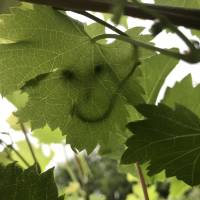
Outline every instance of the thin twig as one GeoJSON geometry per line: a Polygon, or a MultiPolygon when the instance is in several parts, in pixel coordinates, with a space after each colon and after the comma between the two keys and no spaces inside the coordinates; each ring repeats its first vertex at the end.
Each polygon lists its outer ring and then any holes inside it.
{"type": "Polygon", "coordinates": [[[144,176],[143,175],[142,170],[140,166],[139,162],[136,162],[135,164],[136,170],[137,170],[141,185],[143,191],[144,197],[145,200],[149,200],[148,191],[147,190],[147,186],[145,182],[144,176]]]}
{"type": "Polygon", "coordinates": [[[16,154],[24,163],[27,167],[30,167],[29,163],[28,163],[22,155],[11,145],[7,147],[10,147],[16,154]]]}
{"type": "Polygon", "coordinates": [[[128,36],[126,33],[120,30],[114,26],[110,24],[105,21],[104,21],[97,17],[85,11],[72,11],[75,12],[79,14],[83,15],[95,21],[100,24],[101,24],[106,27],[107,27],[117,33],[121,35],[128,36]]]}
{"type": "Polygon", "coordinates": [[[28,137],[27,131],[24,125],[22,124],[24,123],[20,123],[20,124],[22,131],[23,132],[27,143],[30,151],[35,164],[38,164],[39,166],[39,162],[38,162],[33,149],[30,141],[28,137]]]}
{"type": "MultiPolygon", "coordinates": [[[[190,28],[200,29],[200,10],[196,9],[192,9],[176,7],[168,6],[161,6],[150,4],[146,4],[145,3],[146,7],[150,8],[155,12],[157,12],[162,15],[169,19],[173,24],[177,25],[181,25],[190,28]]],[[[69,10],[86,11],[107,12],[111,13],[113,5],[112,1],[100,0],[19,0],[34,3],[49,5],[53,7],[57,8],[61,10],[69,10]]],[[[144,19],[150,19],[154,21],[155,17],[143,11],[140,7],[128,3],[125,7],[124,12],[125,15],[139,18],[144,19]]]]}

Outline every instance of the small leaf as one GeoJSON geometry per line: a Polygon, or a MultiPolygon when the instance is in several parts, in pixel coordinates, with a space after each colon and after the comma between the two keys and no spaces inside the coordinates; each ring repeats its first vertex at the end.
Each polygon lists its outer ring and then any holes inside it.
{"type": "Polygon", "coordinates": [[[184,106],[188,109],[192,111],[198,116],[200,117],[200,109],[199,105],[200,93],[200,84],[198,84],[195,88],[192,83],[192,79],[191,75],[187,75],[184,79],[179,82],[175,82],[177,83],[171,88],[169,86],[166,90],[164,98],[162,101],[162,103],[163,103],[173,108],[174,108],[176,104],[179,104],[184,106]]]}
{"type": "Polygon", "coordinates": [[[84,28],[85,30],[91,38],[92,38],[98,35],[105,34],[105,26],[102,25],[98,23],[93,23],[89,25],[85,25],[84,28]]]}
{"type": "Polygon", "coordinates": [[[53,131],[50,129],[48,125],[46,125],[46,126],[40,129],[37,129],[32,132],[33,136],[37,137],[37,139],[39,139],[41,143],[49,144],[54,143],[61,143],[64,139],[66,137],[62,136],[62,132],[58,129],[57,129],[53,131]]]}

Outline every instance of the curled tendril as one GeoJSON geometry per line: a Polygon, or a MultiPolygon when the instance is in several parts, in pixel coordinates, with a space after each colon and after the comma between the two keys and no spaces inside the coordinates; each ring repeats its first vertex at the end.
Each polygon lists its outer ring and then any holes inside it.
{"type": "Polygon", "coordinates": [[[133,66],[130,71],[122,81],[120,81],[118,85],[115,93],[111,96],[110,101],[106,110],[99,116],[95,117],[85,116],[81,111],[79,108],[78,104],[73,105],[72,114],[75,114],[80,120],[84,122],[95,123],[100,122],[108,118],[110,115],[116,102],[116,101],[118,94],[123,87],[126,82],[131,76],[134,72],[138,65],[140,65],[140,62],[138,58],[139,58],[138,53],[138,47],[134,46],[135,52],[134,56],[135,62],[133,66]]]}

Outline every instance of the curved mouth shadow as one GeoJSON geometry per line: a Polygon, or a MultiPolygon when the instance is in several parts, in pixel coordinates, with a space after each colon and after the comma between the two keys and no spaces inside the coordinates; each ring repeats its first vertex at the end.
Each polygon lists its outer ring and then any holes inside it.
{"type": "Polygon", "coordinates": [[[72,116],[74,115],[79,119],[84,122],[91,123],[95,123],[102,122],[102,121],[107,119],[111,114],[113,109],[114,108],[117,97],[117,94],[113,94],[108,105],[107,109],[100,115],[96,117],[93,117],[85,115],[80,109],[81,108],[77,105],[79,104],[74,104],[72,108],[71,114],[72,116]]]}

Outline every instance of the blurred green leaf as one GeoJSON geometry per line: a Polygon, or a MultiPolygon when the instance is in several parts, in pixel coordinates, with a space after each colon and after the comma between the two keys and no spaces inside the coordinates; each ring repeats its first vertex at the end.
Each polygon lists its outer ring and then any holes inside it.
{"type": "Polygon", "coordinates": [[[169,200],[170,198],[173,199],[178,199],[183,196],[185,192],[191,188],[192,187],[188,185],[182,181],[178,180],[175,178],[171,178],[170,181],[170,189],[169,200]]]}
{"type": "Polygon", "coordinates": [[[52,131],[47,124],[45,127],[38,129],[37,129],[32,132],[33,136],[34,136],[42,143],[48,144],[55,143],[62,143],[65,138],[65,136],[63,136],[61,131],[58,128],[52,131]]]}

